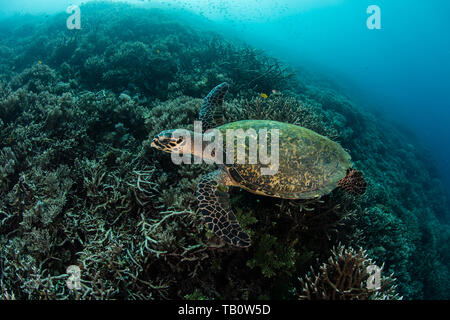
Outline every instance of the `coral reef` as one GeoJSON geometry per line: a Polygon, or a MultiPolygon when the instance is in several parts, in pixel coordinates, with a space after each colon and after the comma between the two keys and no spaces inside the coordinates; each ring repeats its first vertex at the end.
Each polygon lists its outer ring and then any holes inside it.
{"type": "Polygon", "coordinates": [[[367,185],[363,177],[361,172],[353,169],[349,169],[346,176],[338,182],[338,186],[346,191],[356,195],[360,195],[364,194],[367,188],[367,185]]]}
{"type": "MultiPolygon", "coordinates": [[[[179,15],[156,10],[149,11],[122,4],[89,3],[83,6],[83,29],[68,31],[64,24],[66,14],[39,18],[19,17],[14,22],[0,21],[0,143],[0,299],[213,299],[298,298],[298,276],[320,284],[323,273],[305,278],[312,266],[316,271],[334,251],[333,265],[340,264],[339,255],[353,259],[355,267],[366,265],[369,257],[384,264],[384,273],[395,273],[398,294],[407,299],[442,299],[450,297],[450,255],[447,199],[424,150],[404,143],[410,138],[385,121],[367,113],[335,89],[314,83],[303,74],[295,76],[279,62],[252,48],[226,40],[219,35],[186,25],[179,15]],[[238,250],[225,246],[204,228],[196,212],[195,187],[202,174],[212,171],[212,165],[175,166],[168,155],[150,149],[153,135],[165,129],[183,128],[191,129],[200,109],[201,99],[211,88],[225,80],[231,84],[224,106],[224,114],[228,121],[244,119],[266,119],[296,123],[336,140],[351,153],[352,158],[367,180],[367,193],[359,198],[338,190],[318,200],[292,201],[253,195],[236,188],[231,193],[232,207],[243,227],[252,237],[254,245],[248,249],[238,250]],[[70,290],[66,284],[70,264],[81,269],[81,290],[70,290]],[[364,253],[340,249],[333,250],[340,242],[347,247],[364,247],[364,253]],[[28,29],[29,19],[38,19],[41,23],[28,29]]],[[[376,297],[397,298],[394,292],[386,291],[376,297]]],[[[328,296],[330,288],[322,283],[320,288],[328,296]]],[[[360,288],[360,294],[367,298],[369,293],[360,288]]],[[[317,293],[309,284],[310,297],[317,293]]],[[[329,278],[335,275],[327,265],[329,278]]],[[[364,270],[358,269],[362,280],[364,270]]]]}
{"type": "Polygon", "coordinates": [[[340,246],[332,250],[332,255],[327,262],[322,265],[318,274],[314,274],[314,270],[312,270],[313,275],[307,275],[304,279],[300,279],[301,285],[300,299],[311,300],[396,300],[402,298],[395,293],[395,280],[392,275],[387,277],[381,275],[383,267],[376,266],[372,260],[368,258],[366,252],[360,248],[358,251],[340,246]],[[374,276],[371,269],[380,273],[378,287],[374,276]],[[374,277],[372,281],[371,276],[374,277]]]}

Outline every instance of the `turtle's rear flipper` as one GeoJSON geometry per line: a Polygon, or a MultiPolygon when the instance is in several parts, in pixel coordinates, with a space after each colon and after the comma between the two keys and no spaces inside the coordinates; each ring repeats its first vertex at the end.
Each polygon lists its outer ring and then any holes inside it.
{"type": "Polygon", "coordinates": [[[367,186],[366,182],[361,172],[353,169],[348,169],[347,172],[346,176],[343,178],[338,182],[338,186],[350,193],[353,194],[357,195],[361,195],[365,193],[367,186]]]}
{"type": "Polygon", "coordinates": [[[228,189],[223,180],[225,175],[219,169],[202,177],[198,184],[197,189],[198,210],[203,216],[206,226],[216,235],[229,244],[240,247],[248,247],[250,244],[250,237],[243,231],[231,209],[228,191],[228,189]]]}

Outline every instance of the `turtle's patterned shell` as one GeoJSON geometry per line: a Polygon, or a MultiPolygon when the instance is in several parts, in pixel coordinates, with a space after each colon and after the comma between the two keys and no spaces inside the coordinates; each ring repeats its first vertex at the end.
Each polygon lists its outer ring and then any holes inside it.
{"type": "MultiPolygon", "coordinates": [[[[224,158],[225,168],[232,179],[241,187],[253,193],[289,199],[308,199],[322,196],[329,193],[338,186],[338,182],[346,175],[346,170],[351,167],[350,156],[339,144],[306,128],[290,124],[273,121],[259,120],[246,120],[226,124],[216,128],[222,132],[224,139],[224,149],[226,145],[226,129],[233,129],[235,136],[243,138],[247,129],[253,129],[248,132],[251,138],[237,139],[234,145],[234,164],[227,164],[224,158]],[[279,129],[279,167],[274,175],[261,175],[261,168],[267,168],[268,164],[262,164],[260,155],[255,164],[249,164],[248,151],[251,145],[250,141],[259,141],[260,129],[266,129],[270,136],[271,129],[279,129]],[[238,164],[236,148],[239,142],[245,149],[245,164],[238,164]]],[[[271,157],[271,137],[267,141],[267,156],[271,157]]],[[[264,150],[256,143],[258,150],[258,155],[264,150]]]]}

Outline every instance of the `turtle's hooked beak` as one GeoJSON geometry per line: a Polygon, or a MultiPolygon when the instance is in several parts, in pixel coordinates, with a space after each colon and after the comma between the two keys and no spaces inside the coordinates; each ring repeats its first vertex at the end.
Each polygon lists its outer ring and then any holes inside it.
{"type": "Polygon", "coordinates": [[[175,130],[165,130],[160,133],[154,137],[152,141],[151,146],[155,148],[169,153],[175,152],[179,152],[183,151],[181,147],[185,144],[184,138],[182,136],[174,134],[175,130]]]}

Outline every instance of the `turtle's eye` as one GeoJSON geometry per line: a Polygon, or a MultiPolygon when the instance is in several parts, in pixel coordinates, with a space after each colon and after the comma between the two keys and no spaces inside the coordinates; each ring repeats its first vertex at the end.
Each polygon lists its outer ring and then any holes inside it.
{"type": "Polygon", "coordinates": [[[180,144],[183,140],[182,136],[181,138],[180,136],[177,141],[177,144],[180,144]]]}

